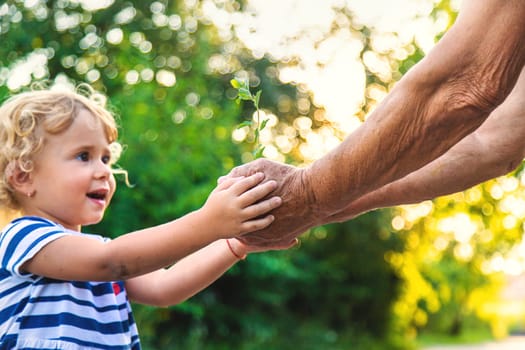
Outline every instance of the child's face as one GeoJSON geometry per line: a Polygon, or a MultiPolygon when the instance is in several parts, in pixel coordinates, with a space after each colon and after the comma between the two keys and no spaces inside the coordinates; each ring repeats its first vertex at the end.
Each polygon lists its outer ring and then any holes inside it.
{"type": "Polygon", "coordinates": [[[80,226],[97,223],[101,220],[106,209],[114,193],[116,185],[110,166],[110,155],[109,144],[102,126],[89,111],[82,109],[70,127],[65,131],[56,135],[46,135],[44,147],[34,160],[35,167],[31,175],[34,194],[28,201],[23,214],[43,216],[74,230],[80,230],[80,226]]]}

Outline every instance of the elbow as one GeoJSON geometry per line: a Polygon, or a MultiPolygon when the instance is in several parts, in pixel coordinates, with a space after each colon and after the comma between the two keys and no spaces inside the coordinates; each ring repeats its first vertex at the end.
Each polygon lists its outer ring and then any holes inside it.
{"type": "Polygon", "coordinates": [[[499,172],[494,176],[502,176],[507,174],[517,169],[522,162],[524,158],[514,156],[510,156],[508,157],[502,158],[494,168],[499,170],[499,172]]]}
{"type": "Polygon", "coordinates": [[[435,64],[434,61],[429,61],[433,63],[421,64],[408,76],[413,85],[411,91],[417,91],[416,94],[425,96],[425,103],[429,103],[430,108],[442,116],[438,119],[443,123],[443,127],[448,127],[452,124],[459,124],[472,132],[485,120],[492,111],[502,103],[511,92],[517,77],[501,67],[489,64],[477,64],[473,63],[444,68],[441,64],[435,64]]]}
{"type": "Polygon", "coordinates": [[[520,166],[523,161],[523,158],[519,158],[521,159],[515,159],[507,163],[507,168],[506,173],[507,173],[511,172],[515,170],[520,166]]]}
{"type": "Polygon", "coordinates": [[[113,262],[108,265],[107,266],[106,270],[107,270],[109,275],[110,275],[111,280],[125,280],[131,277],[134,277],[134,275],[130,273],[128,268],[125,264],[116,262],[113,262]]]}
{"type": "Polygon", "coordinates": [[[137,275],[136,269],[130,266],[129,262],[127,262],[116,252],[107,244],[103,253],[99,255],[97,261],[95,265],[101,276],[99,280],[112,281],[126,280],[137,275]]]}
{"type": "Polygon", "coordinates": [[[442,81],[452,108],[461,112],[468,117],[479,118],[483,120],[497,107],[502,104],[513,88],[519,75],[513,74],[505,64],[497,65],[490,62],[485,62],[482,64],[471,64],[467,66],[463,66],[461,71],[454,70],[444,77],[442,81]]]}
{"type": "Polygon", "coordinates": [[[109,260],[101,259],[98,263],[93,266],[97,266],[96,271],[98,271],[96,276],[93,280],[104,281],[118,281],[125,280],[131,277],[126,266],[122,264],[119,264],[113,261],[109,260]]]}
{"type": "Polygon", "coordinates": [[[519,167],[523,160],[524,154],[521,152],[517,151],[513,148],[498,149],[498,146],[493,146],[490,148],[486,147],[486,152],[479,154],[480,158],[485,160],[483,167],[488,170],[492,172],[490,175],[491,178],[495,178],[501,176],[511,173],[519,167]]]}
{"type": "Polygon", "coordinates": [[[453,110],[458,112],[466,118],[478,120],[480,124],[488,117],[490,113],[504,101],[508,93],[502,91],[487,85],[486,83],[478,84],[470,84],[469,81],[464,82],[452,82],[448,97],[449,107],[453,110]]]}
{"type": "Polygon", "coordinates": [[[447,135],[447,141],[449,141],[451,146],[466,136],[474,132],[482,125],[492,112],[495,109],[504,101],[507,94],[489,86],[485,83],[481,84],[470,84],[471,80],[466,78],[456,77],[454,80],[439,84],[431,95],[431,105],[434,110],[430,115],[436,117],[428,123],[433,125],[434,135],[447,135]]]}

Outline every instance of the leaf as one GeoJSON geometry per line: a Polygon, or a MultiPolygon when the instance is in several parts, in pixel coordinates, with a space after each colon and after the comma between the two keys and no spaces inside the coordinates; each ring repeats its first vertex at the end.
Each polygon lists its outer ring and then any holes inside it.
{"type": "Polygon", "coordinates": [[[239,80],[240,84],[241,84],[241,88],[243,88],[249,90],[249,80],[247,79],[243,80],[239,80]]]}
{"type": "Polygon", "coordinates": [[[238,96],[243,100],[253,100],[253,97],[251,93],[248,89],[242,87],[238,89],[238,96]]]}
{"type": "Polygon", "coordinates": [[[242,123],[238,124],[237,129],[244,128],[242,127],[249,126],[249,128],[252,124],[252,121],[243,121],[242,123]]]}
{"type": "Polygon", "coordinates": [[[235,88],[235,89],[239,89],[241,86],[241,85],[237,79],[231,79],[230,82],[231,86],[235,88]]]}
{"type": "Polygon", "coordinates": [[[249,90],[249,84],[248,80],[247,80],[236,78],[230,80],[230,84],[236,89],[244,89],[249,90]]]}
{"type": "Polygon", "coordinates": [[[269,120],[270,119],[264,119],[261,124],[259,128],[259,130],[263,130],[266,126],[269,120]]]}
{"type": "Polygon", "coordinates": [[[255,109],[259,109],[259,102],[262,91],[263,90],[258,90],[256,94],[254,99],[253,99],[255,107],[257,108],[255,109]]]}
{"type": "Polygon", "coordinates": [[[265,149],[264,145],[259,147],[254,151],[254,158],[258,158],[262,157],[263,153],[265,149]]]}

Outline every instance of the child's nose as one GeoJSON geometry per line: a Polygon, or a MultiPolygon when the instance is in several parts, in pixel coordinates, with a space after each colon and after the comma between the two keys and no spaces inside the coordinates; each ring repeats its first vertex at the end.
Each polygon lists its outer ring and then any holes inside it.
{"type": "Polygon", "coordinates": [[[111,169],[110,165],[101,161],[98,161],[96,166],[95,175],[96,178],[105,178],[109,177],[111,173],[111,169]]]}

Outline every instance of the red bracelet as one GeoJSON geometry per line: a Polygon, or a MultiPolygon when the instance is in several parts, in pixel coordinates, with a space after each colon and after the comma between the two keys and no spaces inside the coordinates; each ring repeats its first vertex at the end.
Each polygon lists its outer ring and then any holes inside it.
{"type": "Polygon", "coordinates": [[[245,254],[241,256],[236,253],[232,247],[230,242],[229,239],[226,239],[226,242],[228,247],[231,252],[236,258],[240,260],[244,260],[245,259],[247,255],[245,254]]]}

